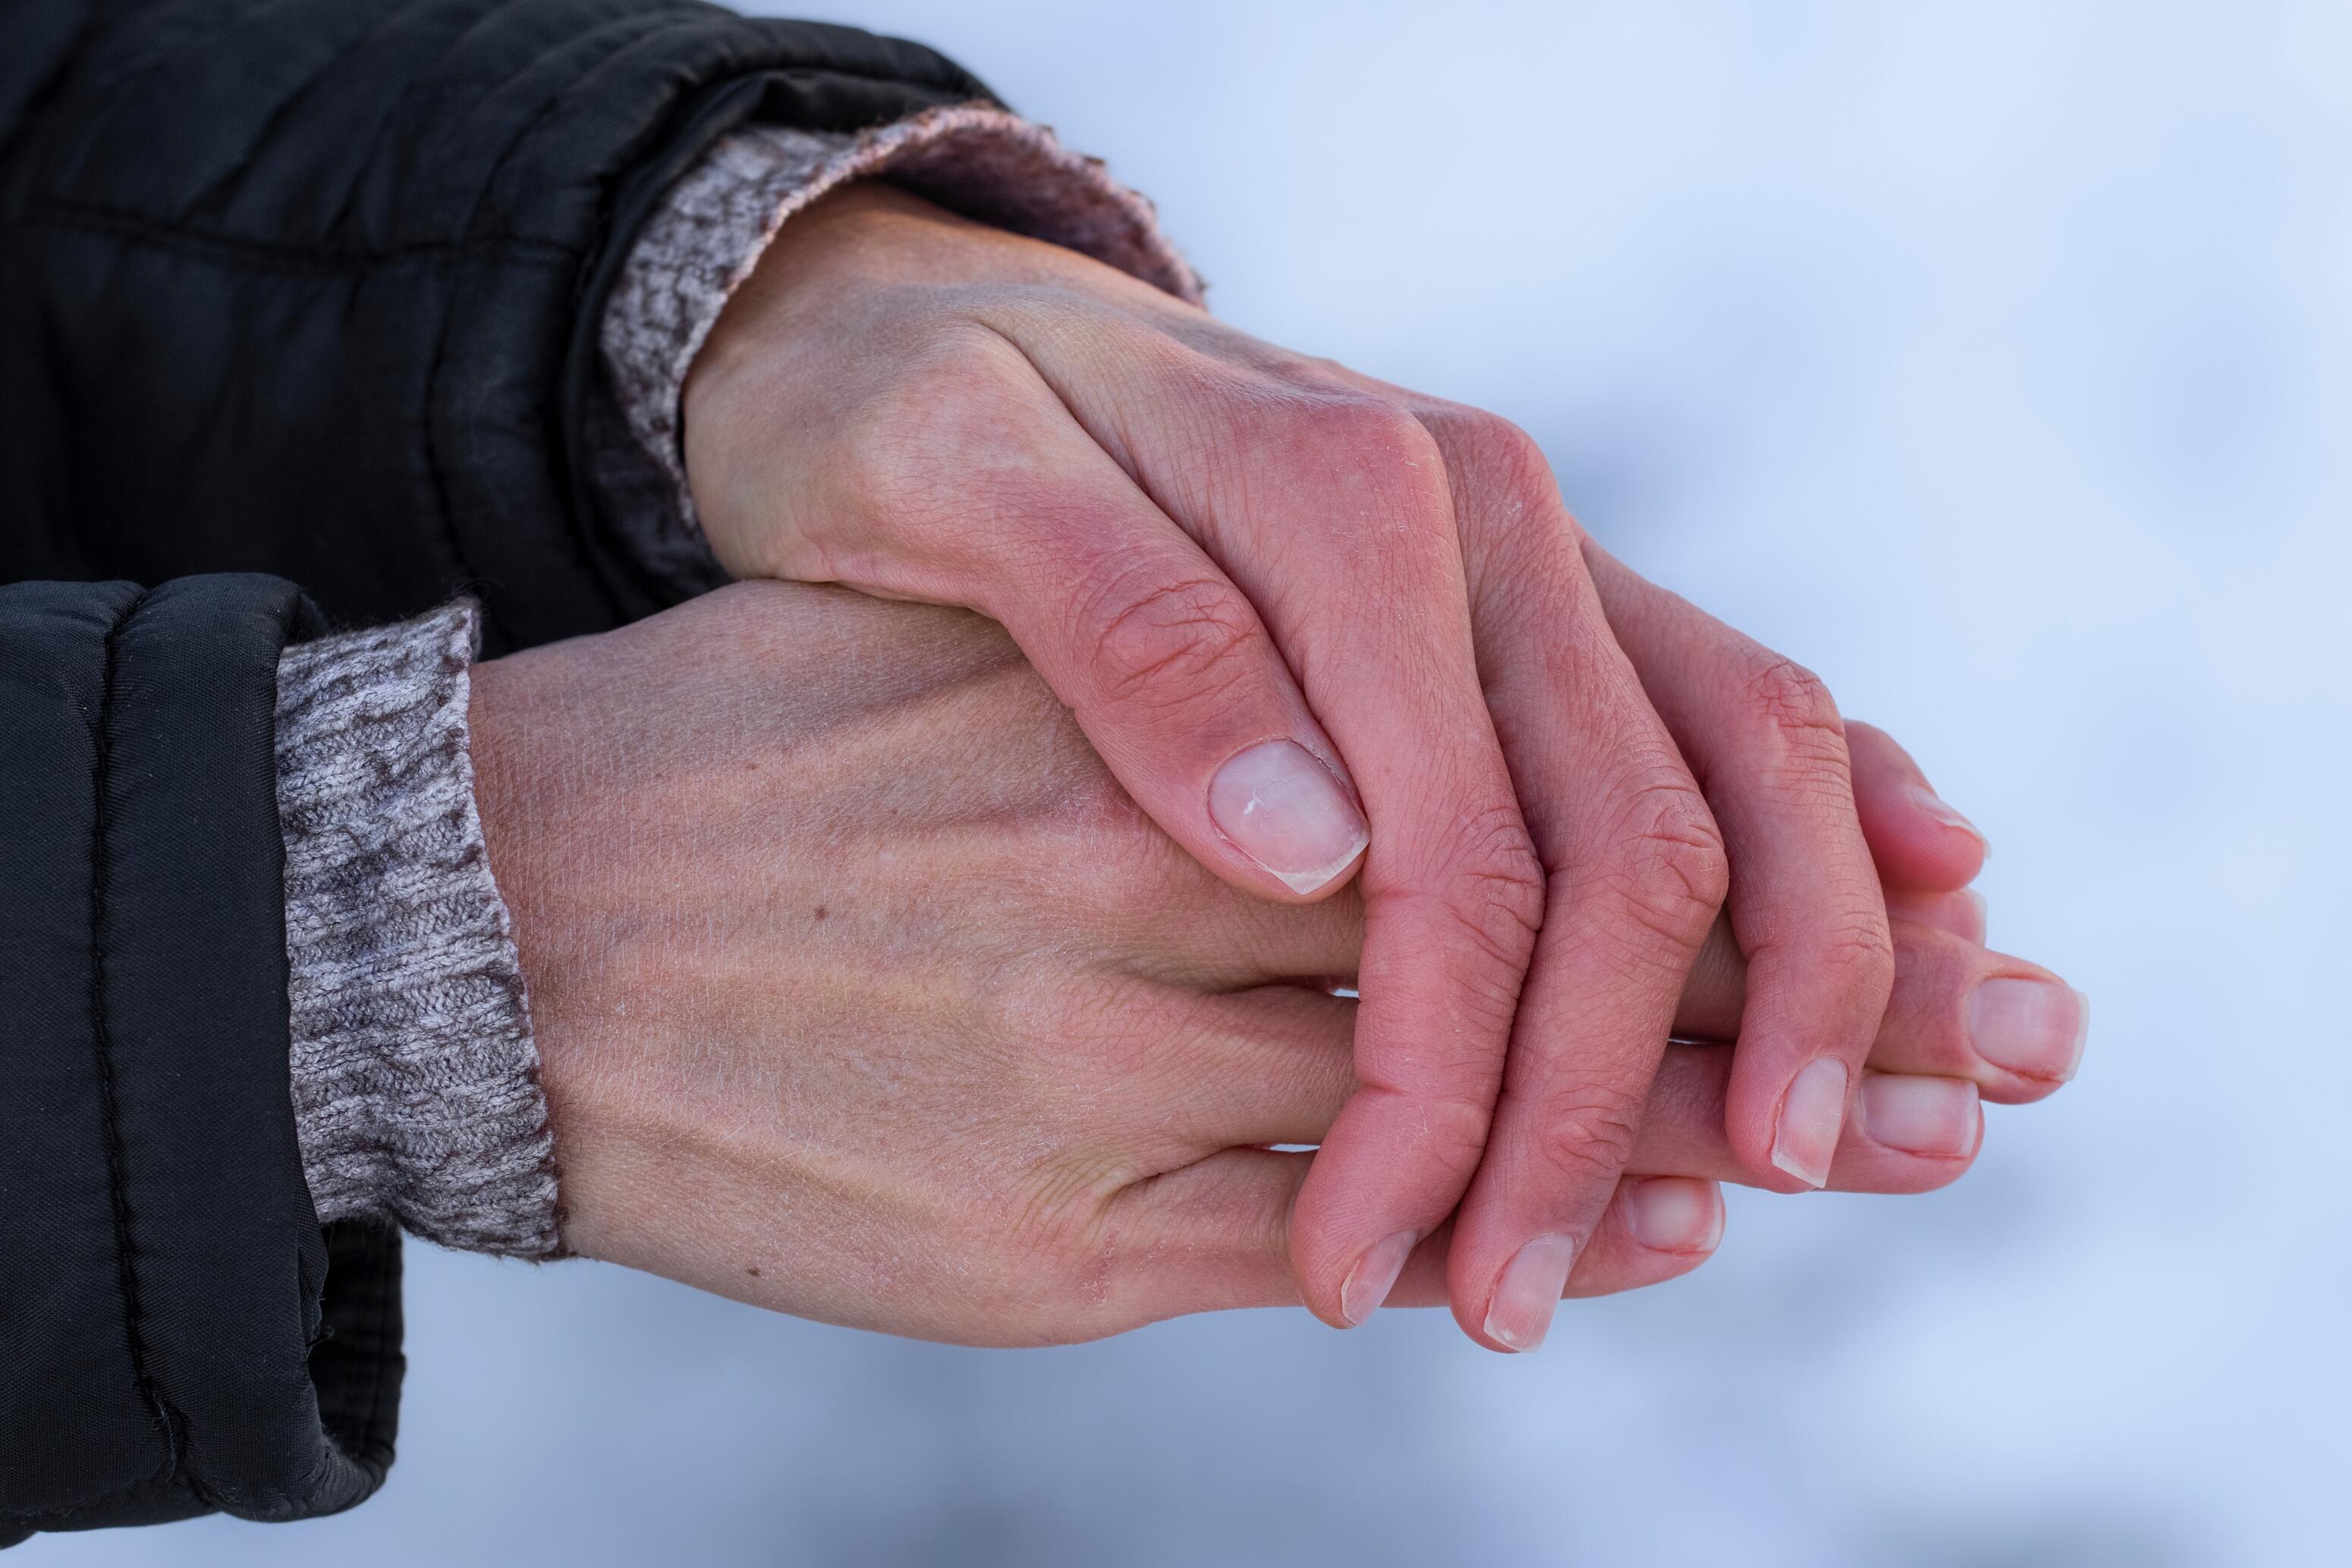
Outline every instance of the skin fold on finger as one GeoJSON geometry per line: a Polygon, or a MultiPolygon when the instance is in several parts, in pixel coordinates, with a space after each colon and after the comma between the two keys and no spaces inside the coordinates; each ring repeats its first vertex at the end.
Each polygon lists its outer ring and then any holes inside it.
{"type": "Polygon", "coordinates": [[[1981,869],[1989,850],[1983,835],[1969,820],[1937,795],[1909,754],[1880,728],[1850,719],[1845,726],[1856,809],[1883,882],[1890,891],[1949,892],[1965,886],[1981,869]]]}

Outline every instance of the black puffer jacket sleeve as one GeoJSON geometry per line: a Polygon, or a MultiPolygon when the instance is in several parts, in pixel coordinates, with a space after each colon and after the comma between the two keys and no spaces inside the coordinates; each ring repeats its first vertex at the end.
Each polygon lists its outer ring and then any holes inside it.
{"type": "Polygon", "coordinates": [[[400,1369],[396,1234],[354,1229],[322,1238],[302,1176],[289,1096],[280,841],[276,810],[273,707],[280,649],[317,627],[316,612],[282,579],[217,575],[162,585],[24,583],[0,589],[0,1544],[33,1531],[166,1520],[219,1509],[258,1519],[289,1519],[346,1507],[372,1491],[390,1462],[400,1369]]]}
{"type": "Polygon", "coordinates": [[[277,649],[311,625],[403,619],[466,589],[485,601],[489,653],[614,625],[662,605],[579,497],[597,318],[629,245],[667,183],[725,131],[751,119],[845,131],[987,93],[929,50],[835,26],[744,18],[695,0],[7,0],[0,5],[0,1544],[31,1531],[164,1520],[215,1509],[266,1520],[329,1512],[366,1497],[390,1462],[400,1368],[396,1240],[382,1232],[320,1233],[303,1187],[289,1107],[287,1001],[269,722],[277,649]]]}
{"type": "Polygon", "coordinates": [[[167,579],[194,571],[262,570],[292,578],[338,622],[401,619],[466,590],[484,601],[489,653],[607,627],[663,606],[663,590],[639,580],[575,482],[600,308],[630,242],[667,183],[723,132],[751,119],[839,131],[887,121],[926,106],[986,98],[983,85],[928,49],[843,27],[749,17],[690,0],[10,0],[0,14],[0,519],[39,519],[0,536],[0,577],[167,579]]]}

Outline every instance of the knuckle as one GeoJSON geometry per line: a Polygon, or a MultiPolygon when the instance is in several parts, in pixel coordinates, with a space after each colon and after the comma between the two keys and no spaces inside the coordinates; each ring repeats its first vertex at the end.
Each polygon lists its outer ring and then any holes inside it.
{"type": "Polygon", "coordinates": [[[1896,963],[1895,942],[1882,905],[1875,903],[1875,889],[1828,890],[1818,899],[1783,900],[1745,911],[1743,937],[1752,965],[1768,956],[1798,967],[1822,992],[1843,1004],[1860,1003],[1882,1010],[1892,993],[1896,963]]]}
{"type": "Polygon", "coordinates": [[[1459,525],[1479,542],[1471,569],[1475,601],[1534,624],[1557,623],[1559,606],[1574,600],[1585,570],[1580,553],[1585,533],[1567,508],[1549,460],[1534,436],[1506,418],[1463,405],[1443,404],[1418,413],[1444,454],[1459,525]]]}
{"type": "Polygon", "coordinates": [[[1078,1139],[1047,1138],[997,1224],[983,1228],[987,1242],[1024,1260],[1025,1272],[1048,1291],[1066,1294],[1075,1280],[1101,1285],[1106,1266],[1115,1258],[1115,1217],[1120,1196],[1146,1175],[1140,1166],[1078,1139]]]}
{"type": "Polygon", "coordinates": [[[1387,398],[1359,394],[1339,394],[1302,399],[1293,406],[1294,430],[1340,460],[1381,459],[1410,462],[1436,455],[1435,440],[1412,412],[1387,398]]]}
{"type": "Polygon", "coordinates": [[[1182,706],[1223,696],[1246,677],[1260,632],[1255,614],[1229,584],[1207,576],[1147,583],[1137,570],[1115,574],[1087,599],[1079,613],[1092,641],[1096,675],[1103,695],[1117,705],[1152,707],[1182,706]]]}
{"type": "Polygon", "coordinates": [[[1516,975],[1525,965],[1543,920],[1548,883],[1542,864],[1516,806],[1498,805],[1466,814],[1456,831],[1460,842],[1451,862],[1444,907],[1451,920],[1488,960],[1516,975]]]}
{"type": "Polygon", "coordinates": [[[1643,1107],[1636,1097],[1627,1092],[1603,1084],[1580,1083],[1549,1092],[1538,1102],[1534,1139],[1534,1150],[1554,1174],[1572,1183],[1614,1181],[1630,1161],[1636,1145],[1643,1107]]]}
{"type": "Polygon", "coordinates": [[[1810,737],[1834,739],[1836,755],[1843,755],[1843,725],[1834,701],[1825,683],[1812,672],[1787,657],[1773,655],[1763,658],[1746,677],[1746,691],[1753,708],[1783,735],[1801,740],[1810,737]]]}
{"type": "Polygon", "coordinates": [[[1426,423],[1439,432],[1454,463],[1499,493],[1554,493],[1557,486],[1549,463],[1538,441],[1521,427],[1507,418],[1475,408],[1450,406],[1422,415],[1426,423]]]}
{"type": "Polygon", "coordinates": [[[1282,433],[1285,450],[1296,457],[1305,476],[1333,494],[1385,497],[1391,512],[1401,507],[1412,517],[1437,518],[1448,512],[1447,465],[1437,439],[1412,411],[1389,399],[1362,394],[1306,396],[1292,402],[1282,433]]]}
{"type": "Polygon", "coordinates": [[[1663,778],[1638,783],[1621,807],[1610,850],[1617,867],[1610,877],[1624,916],[1681,950],[1696,950],[1729,894],[1730,867],[1722,833],[1702,794],[1687,779],[1663,778]]]}
{"type": "Polygon", "coordinates": [[[1458,478],[1467,500],[1466,514],[1484,521],[1484,537],[1495,547],[1507,549],[1515,570],[1538,571],[1553,596],[1560,593],[1568,577],[1583,573],[1580,548],[1584,533],[1568,510],[1547,457],[1532,436],[1509,422],[1485,416],[1475,442],[1476,455],[1458,478]]]}

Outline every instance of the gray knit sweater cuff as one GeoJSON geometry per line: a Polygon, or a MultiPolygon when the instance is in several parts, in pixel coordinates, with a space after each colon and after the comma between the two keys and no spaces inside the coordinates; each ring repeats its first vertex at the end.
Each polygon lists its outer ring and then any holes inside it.
{"type": "Polygon", "coordinates": [[[320,1221],[375,1218],[452,1248],[533,1258],[559,1255],[556,1172],[523,981],[507,911],[492,878],[475,801],[467,727],[470,664],[478,637],[477,608],[463,601],[415,621],[293,645],[280,657],[277,709],[278,798],[284,843],[294,1109],[306,1176],[320,1221]]]}

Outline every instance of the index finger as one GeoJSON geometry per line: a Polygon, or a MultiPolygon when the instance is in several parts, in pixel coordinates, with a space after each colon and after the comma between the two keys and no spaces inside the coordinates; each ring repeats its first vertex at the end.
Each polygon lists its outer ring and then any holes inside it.
{"type": "Polygon", "coordinates": [[[1586,550],[1612,623],[1691,764],[1723,829],[1734,870],[1728,912],[1750,976],[1727,1102],[1727,1134],[1755,1180],[1784,1189],[1821,1187],[1894,984],[1893,947],[1883,891],[1856,811],[1843,722],[1820,680],[1630,571],[1593,544],[1586,550]]]}

